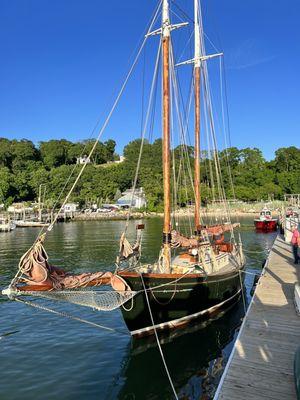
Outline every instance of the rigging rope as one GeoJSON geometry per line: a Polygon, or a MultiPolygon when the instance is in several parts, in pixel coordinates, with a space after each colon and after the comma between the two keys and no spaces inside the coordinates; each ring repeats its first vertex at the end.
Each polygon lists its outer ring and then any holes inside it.
{"type": "MultiPolygon", "coordinates": [[[[130,77],[136,65],[140,55],[144,47],[148,37],[157,18],[160,10],[161,0],[159,2],[146,34],[134,60],[127,74],[119,92],[111,108],[109,113],[104,122],[100,130],[92,148],[89,153],[87,158],[81,168],[77,176],[59,209],[44,235],[53,229],[53,227],[57,220],[59,215],[63,209],[70,197],[88,163],[88,159],[90,159],[104,131],[107,126],[114,111],[124,91],[130,77]]],[[[16,274],[10,284],[10,288],[14,282],[15,283],[21,274],[20,265],[16,274]]],[[[72,175],[75,170],[76,166],[74,167],[71,174],[68,178],[62,191],[59,197],[61,196],[63,192],[71,178],[72,175]]],[[[43,234],[45,228],[42,228],[39,233],[34,243],[35,244],[43,234]]]]}
{"type": "Polygon", "coordinates": [[[147,291],[145,285],[142,275],[141,273],[140,275],[143,286],[145,294],[147,305],[149,312],[153,329],[154,331],[158,347],[162,358],[163,364],[173,392],[175,399],[178,400],[178,397],[168,369],[166,362],[160,343],[155,325],[149,300],[147,291]]]}
{"type": "MultiPolygon", "coordinates": [[[[99,141],[110,120],[113,113],[124,91],[130,77],[136,65],[140,55],[144,47],[148,37],[147,35],[150,33],[159,13],[160,9],[161,1],[160,1],[157,7],[149,27],[141,45],[133,62],[127,74],[119,92],[112,106],[110,111],[103,124],[100,130],[93,146],[89,153],[87,158],[77,176],[74,182],[66,196],[61,206],[53,220],[50,225],[47,229],[47,231],[52,231],[54,224],[55,224],[60,213],[69,199],[81,176],[99,141]]],[[[65,184],[64,188],[67,186],[65,184]]],[[[70,176],[68,180],[69,182],[70,176]]]]}
{"type": "Polygon", "coordinates": [[[149,100],[144,126],[142,133],[140,149],[138,159],[133,185],[131,198],[130,202],[129,213],[128,211],[124,232],[125,235],[128,229],[129,221],[130,217],[133,206],[133,201],[136,188],[141,161],[146,131],[148,124],[149,119],[151,112],[151,106],[156,84],[158,69],[160,56],[161,44],[161,40],[160,40],[157,53],[154,71],[151,87],[149,96],[149,100]]]}
{"type": "Polygon", "coordinates": [[[21,299],[15,298],[15,301],[25,304],[34,308],[54,314],[63,317],[76,321],[84,323],[94,327],[106,330],[117,333],[120,333],[124,335],[128,336],[128,332],[126,331],[121,330],[113,328],[112,328],[102,325],[74,316],[67,313],[58,311],[48,308],[49,307],[39,305],[32,302],[21,299]]]}

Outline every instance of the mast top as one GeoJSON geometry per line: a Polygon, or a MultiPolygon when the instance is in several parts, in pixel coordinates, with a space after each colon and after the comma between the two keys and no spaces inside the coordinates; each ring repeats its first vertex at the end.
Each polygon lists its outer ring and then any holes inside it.
{"type": "Polygon", "coordinates": [[[223,53],[212,54],[210,55],[203,54],[203,39],[201,40],[203,35],[202,28],[202,20],[199,2],[199,0],[194,0],[194,58],[186,61],[181,62],[176,64],[176,66],[179,66],[187,64],[194,64],[194,68],[200,68],[202,62],[216,57],[223,56],[223,53]],[[201,20],[201,25],[199,24],[201,20]]]}
{"type": "Polygon", "coordinates": [[[162,36],[165,37],[169,37],[170,35],[170,28],[169,9],[169,1],[167,0],[163,0],[162,11],[162,36]]]}
{"type": "Polygon", "coordinates": [[[200,39],[200,35],[199,16],[199,7],[198,0],[194,0],[194,22],[195,26],[194,39],[194,67],[200,67],[201,63],[200,54],[200,46],[201,44],[200,39]]]}
{"type": "Polygon", "coordinates": [[[169,0],[163,0],[162,7],[162,24],[161,28],[155,30],[146,34],[145,37],[157,35],[162,35],[163,38],[170,37],[170,33],[171,31],[182,27],[188,25],[188,23],[186,22],[171,25],[170,21],[169,12],[169,0]]]}

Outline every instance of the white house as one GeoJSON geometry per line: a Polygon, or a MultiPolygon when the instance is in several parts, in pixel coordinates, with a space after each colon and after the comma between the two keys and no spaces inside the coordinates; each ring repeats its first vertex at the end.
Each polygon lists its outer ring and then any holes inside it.
{"type": "Polygon", "coordinates": [[[127,191],[123,192],[121,197],[118,199],[116,203],[119,207],[124,208],[129,208],[131,205],[134,209],[135,208],[139,209],[147,206],[147,202],[143,188],[139,188],[135,189],[134,194],[132,197],[133,191],[133,189],[128,189],[127,191]]]}
{"type": "Polygon", "coordinates": [[[125,158],[122,154],[119,158],[119,160],[115,160],[114,163],[118,164],[124,162],[125,160],[125,158]]]}
{"type": "Polygon", "coordinates": [[[91,162],[90,158],[86,155],[82,156],[84,157],[79,157],[76,159],[76,163],[79,164],[87,164],[91,163],[91,162]]]}
{"type": "Polygon", "coordinates": [[[71,213],[76,212],[78,208],[78,204],[76,203],[66,203],[63,209],[64,212],[67,213],[71,213]]]}

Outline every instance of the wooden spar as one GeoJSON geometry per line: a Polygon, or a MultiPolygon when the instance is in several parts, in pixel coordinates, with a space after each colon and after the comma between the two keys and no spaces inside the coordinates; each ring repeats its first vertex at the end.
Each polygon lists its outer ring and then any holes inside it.
{"type": "Polygon", "coordinates": [[[201,203],[200,180],[200,87],[201,81],[200,58],[200,35],[198,15],[199,15],[198,8],[198,0],[194,0],[194,18],[195,24],[194,47],[194,86],[195,94],[194,92],[195,110],[195,137],[194,170],[194,178],[195,200],[195,210],[194,217],[195,233],[197,234],[199,230],[200,224],[200,209],[201,203]]]}
{"type": "Polygon", "coordinates": [[[195,232],[197,233],[199,229],[200,223],[200,208],[201,204],[200,181],[200,78],[200,67],[194,67],[195,91],[195,149],[194,172],[194,176],[195,198],[195,216],[194,214],[195,232]]]}
{"type": "Polygon", "coordinates": [[[169,12],[169,7],[168,0],[163,0],[162,25],[162,63],[163,85],[163,144],[162,148],[163,166],[163,177],[164,199],[164,213],[163,236],[163,266],[164,272],[170,272],[171,256],[171,243],[170,245],[171,237],[171,211],[170,178],[170,87],[169,64],[170,31],[169,12]]]}
{"type": "MultiPolygon", "coordinates": [[[[21,285],[17,286],[17,289],[24,292],[29,291],[55,291],[55,289],[53,289],[53,285],[49,284],[27,284],[25,285],[21,285]]],[[[107,277],[103,278],[98,278],[91,281],[84,286],[85,287],[91,287],[103,285],[110,285],[111,279],[110,277],[107,277]]]]}

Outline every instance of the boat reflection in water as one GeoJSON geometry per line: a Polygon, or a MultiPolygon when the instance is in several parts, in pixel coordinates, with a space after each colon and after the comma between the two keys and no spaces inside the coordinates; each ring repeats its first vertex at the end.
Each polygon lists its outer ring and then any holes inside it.
{"type": "MultiPolygon", "coordinates": [[[[227,361],[244,314],[244,308],[242,299],[229,310],[217,319],[204,322],[182,330],[174,331],[167,336],[160,335],[160,341],[167,364],[179,399],[190,400],[204,400],[212,399],[227,361]]],[[[173,399],[174,395],[172,393],[155,339],[151,336],[139,339],[132,339],[130,347],[130,354],[120,375],[111,394],[112,398],[121,400],[162,399],[173,399]]]]}

